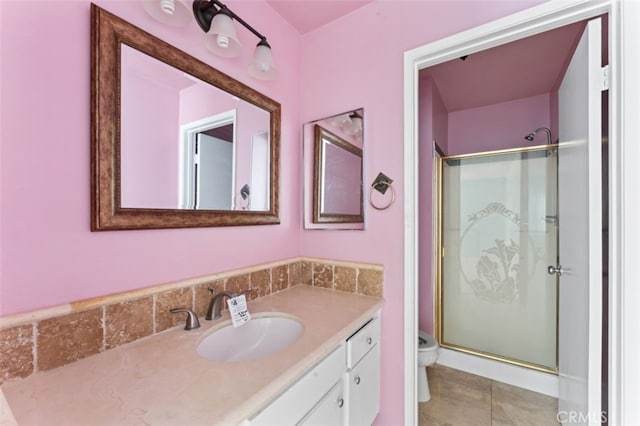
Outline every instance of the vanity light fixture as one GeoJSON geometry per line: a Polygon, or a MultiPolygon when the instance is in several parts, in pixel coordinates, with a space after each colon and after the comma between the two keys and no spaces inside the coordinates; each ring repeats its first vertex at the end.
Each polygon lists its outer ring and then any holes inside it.
{"type": "MultiPolygon", "coordinates": [[[[242,45],[236,33],[234,19],[259,38],[252,60],[248,68],[249,75],[259,80],[271,80],[277,78],[277,69],[270,46],[265,37],[221,2],[217,0],[194,0],[191,9],[197,23],[206,34],[205,39],[205,45],[207,49],[218,56],[232,58],[241,55],[242,45]]],[[[143,0],[143,7],[148,14],[160,22],[174,26],[185,26],[189,21],[189,7],[185,0],[143,0]]]]}
{"type": "Polygon", "coordinates": [[[331,125],[339,129],[343,132],[348,135],[354,136],[358,136],[362,134],[363,126],[363,121],[362,116],[355,111],[351,112],[342,114],[333,118],[331,125]]]}
{"type": "Polygon", "coordinates": [[[237,57],[241,52],[241,44],[237,36],[233,23],[234,19],[260,39],[255,49],[252,61],[248,68],[248,72],[252,77],[262,80],[271,80],[277,77],[277,70],[270,47],[265,36],[260,33],[221,2],[217,0],[194,0],[193,5],[193,13],[200,28],[206,33],[206,47],[215,54],[224,57],[237,57]]]}

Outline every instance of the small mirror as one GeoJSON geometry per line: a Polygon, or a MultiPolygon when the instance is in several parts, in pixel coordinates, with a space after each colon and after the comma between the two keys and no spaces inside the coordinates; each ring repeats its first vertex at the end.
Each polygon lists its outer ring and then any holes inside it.
{"type": "Polygon", "coordinates": [[[305,228],[310,229],[364,229],[363,182],[363,109],[359,109],[305,124],[304,129],[305,174],[305,228]]]}
{"type": "Polygon", "coordinates": [[[278,187],[280,104],[104,10],[92,4],[92,230],[169,228],[242,225],[278,223],[278,187]]]}

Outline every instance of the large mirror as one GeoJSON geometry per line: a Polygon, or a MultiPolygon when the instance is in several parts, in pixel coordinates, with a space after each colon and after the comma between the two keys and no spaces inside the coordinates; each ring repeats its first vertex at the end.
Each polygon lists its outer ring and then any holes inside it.
{"type": "Polygon", "coordinates": [[[303,129],[304,135],[305,189],[305,228],[310,229],[364,229],[363,178],[363,109],[357,109],[305,124],[303,129]]]}
{"type": "Polygon", "coordinates": [[[278,184],[280,117],[280,104],[104,10],[92,4],[92,230],[140,229],[242,225],[278,223],[278,184]]]}

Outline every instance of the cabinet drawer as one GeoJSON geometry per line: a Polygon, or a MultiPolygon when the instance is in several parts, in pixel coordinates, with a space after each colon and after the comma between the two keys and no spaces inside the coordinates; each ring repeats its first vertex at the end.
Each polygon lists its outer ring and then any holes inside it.
{"type": "Polygon", "coordinates": [[[321,361],[271,403],[255,416],[249,420],[249,425],[274,425],[295,424],[299,422],[314,406],[340,379],[344,373],[345,348],[342,344],[321,361]]]}
{"type": "Polygon", "coordinates": [[[378,317],[374,317],[347,340],[347,359],[346,364],[349,369],[356,365],[364,355],[368,352],[378,343],[380,336],[380,321],[378,317]]]}
{"type": "Polygon", "coordinates": [[[311,426],[340,426],[344,424],[345,418],[344,412],[345,410],[345,402],[343,388],[343,382],[341,379],[330,391],[298,425],[311,426]]]}

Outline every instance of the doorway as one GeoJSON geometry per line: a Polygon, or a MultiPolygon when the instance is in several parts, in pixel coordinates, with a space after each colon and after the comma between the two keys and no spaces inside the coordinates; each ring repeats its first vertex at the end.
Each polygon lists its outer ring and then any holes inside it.
{"type": "MultiPolygon", "coordinates": [[[[418,151],[417,89],[417,77],[420,70],[433,65],[468,54],[478,52],[492,47],[603,14],[611,12],[614,6],[607,2],[587,4],[577,2],[567,7],[562,7],[555,5],[543,5],[457,35],[405,53],[405,195],[405,279],[406,283],[405,294],[405,373],[406,380],[405,413],[407,423],[415,423],[416,403],[414,397],[416,364],[417,302],[418,291],[417,287],[418,267],[417,249],[418,245],[416,231],[419,227],[417,211],[418,176],[419,170],[413,159],[417,157],[418,151]]],[[[598,408],[594,401],[588,400],[588,410],[598,408]]],[[[598,348],[602,343],[597,341],[598,348]]]]}
{"type": "Polygon", "coordinates": [[[182,125],[180,129],[179,176],[179,208],[197,210],[232,210],[234,206],[235,181],[237,141],[236,109],[227,111],[182,125]]]}
{"type": "MultiPolygon", "coordinates": [[[[505,162],[502,153],[530,152],[539,143],[557,144],[561,135],[560,149],[551,150],[557,164],[557,153],[570,158],[575,151],[568,146],[588,139],[587,127],[599,127],[602,86],[590,88],[585,70],[592,68],[596,80],[601,79],[603,68],[608,62],[605,37],[598,27],[586,32],[585,20],[426,68],[420,72],[420,110],[427,112],[420,117],[420,140],[422,145],[433,136],[451,153],[445,164],[445,178],[439,210],[443,210],[442,237],[434,252],[439,279],[433,284],[422,271],[430,266],[431,248],[420,247],[420,302],[436,288],[436,307],[421,305],[419,329],[435,333],[442,348],[441,364],[497,379],[492,365],[474,366],[475,358],[451,355],[450,350],[557,374],[557,346],[573,362],[564,364],[561,381],[574,376],[565,371],[581,363],[564,348],[584,346],[575,325],[588,323],[591,309],[572,310],[572,300],[588,300],[577,281],[588,282],[589,276],[601,276],[598,272],[582,273],[589,269],[587,242],[571,244],[587,234],[588,200],[579,197],[580,191],[568,190],[563,198],[563,221],[558,221],[556,171],[543,163],[526,166],[533,161],[519,156],[505,162]],[[435,325],[432,329],[423,319],[424,310],[436,311],[435,325]],[[559,223],[564,223],[563,254],[557,255],[559,223]],[[593,45],[593,64],[586,62],[589,39],[593,45]],[[536,177],[545,179],[547,184],[535,189],[536,177]],[[593,107],[585,94],[589,91],[595,92],[593,107]],[[573,271],[561,275],[560,264],[573,271]],[[558,330],[563,338],[558,346],[558,330]],[[465,210],[471,204],[474,210],[465,210]]],[[[570,161],[563,161],[563,189],[569,181],[575,189],[591,178],[587,170],[575,165],[588,163],[588,155],[579,154],[570,161]]],[[[517,380],[514,370],[503,378],[507,383],[558,397],[559,386],[555,377],[544,377],[545,387],[532,384],[531,373],[517,380]]],[[[592,137],[594,146],[601,145],[598,128],[592,137]]],[[[419,161],[422,167],[432,161],[422,153],[419,161]]],[[[423,212],[420,219],[427,226],[433,219],[423,212]]],[[[602,18],[595,18],[588,26],[601,25],[602,18]]],[[[601,252],[601,244],[596,242],[593,249],[601,252]]],[[[601,296],[594,292],[593,300],[601,296]]]]}

